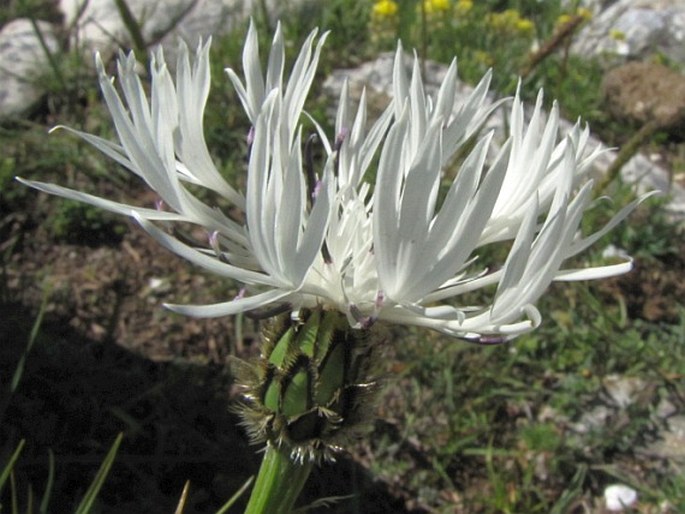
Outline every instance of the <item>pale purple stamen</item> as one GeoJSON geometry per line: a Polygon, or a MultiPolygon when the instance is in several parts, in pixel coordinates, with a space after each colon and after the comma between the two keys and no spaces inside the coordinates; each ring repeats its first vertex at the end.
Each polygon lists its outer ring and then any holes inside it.
{"type": "Polygon", "coordinates": [[[316,199],[321,189],[322,185],[322,184],[321,180],[316,180],[315,185],[311,194],[312,200],[316,199]]]}
{"type": "Polygon", "coordinates": [[[502,336],[492,335],[481,335],[475,342],[482,345],[497,345],[502,344],[508,341],[508,339],[502,336]]]}
{"type": "Polygon", "coordinates": [[[380,311],[384,303],[385,297],[385,293],[381,290],[380,289],[377,293],[375,303],[375,309],[376,311],[380,311]]]}
{"type": "Polygon", "coordinates": [[[349,133],[349,129],[346,127],[342,127],[344,128],[341,128],[336,137],[334,145],[334,149],[335,151],[339,151],[344,141],[347,137],[349,133]]]}
{"type": "Polygon", "coordinates": [[[350,304],[349,311],[352,317],[358,324],[358,328],[369,329],[377,320],[377,315],[364,315],[360,310],[355,304],[350,304]]]}

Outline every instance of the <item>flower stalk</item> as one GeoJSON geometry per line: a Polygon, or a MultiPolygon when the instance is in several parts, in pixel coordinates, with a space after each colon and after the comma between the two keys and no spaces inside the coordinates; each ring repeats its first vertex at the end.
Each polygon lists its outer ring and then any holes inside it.
{"type": "Polygon", "coordinates": [[[312,461],[297,462],[292,459],[289,453],[281,449],[268,445],[266,448],[259,472],[244,514],[289,514],[305,483],[314,464],[312,461]]]}

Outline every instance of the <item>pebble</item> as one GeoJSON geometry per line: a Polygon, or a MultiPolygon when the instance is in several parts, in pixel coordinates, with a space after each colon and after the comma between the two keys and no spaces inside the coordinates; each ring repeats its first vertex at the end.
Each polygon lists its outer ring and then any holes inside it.
{"type": "Polygon", "coordinates": [[[605,505],[608,510],[612,512],[622,512],[628,508],[632,507],[637,502],[638,496],[635,490],[625,485],[619,484],[615,484],[607,487],[604,492],[605,505]]]}

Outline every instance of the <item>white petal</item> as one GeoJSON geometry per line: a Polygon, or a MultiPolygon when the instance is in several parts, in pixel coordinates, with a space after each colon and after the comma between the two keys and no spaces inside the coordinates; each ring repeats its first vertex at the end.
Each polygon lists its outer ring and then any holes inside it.
{"type": "Polygon", "coordinates": [[[267,306],[275,302],[284,301],[292,293],[288,291],[274,290],[270,290],[263,293],[222,303],[203,305],[189,305],[165,304],[165,307],[174,312],[184,315],[203,318],[212,318],[238,314],[244,312],[267,306]]]}
{"type": "Polygon", "coordinates": [[[592,280],[611,277],[623,274],[629,272],[633,267],[633,262],[631,258],[629,261],[612,265],[599,266],[581,269],[570,269],[558,271],[554,279],[556,281],[569,281],[592,280]]]}
{"type": "Polygon", "coordinates": [[[131,216],[135,213],[141,217],[149,220],[168,221],[183,221],[192,222],[187,217],[178,213],[134,206],[109,200],[99,197],[53,184],[35,181],[26,180],[20,177],[16,177],[18,181],[26,185],[47,193],[82,202],[122,215],[131,216]]]}
{"type": "Polygon", "coordinates": [[[180,44],[177,66],[177,76],[176,81],[179,116],[179,128],[177,136],[177,151],[181,160],[188,168],[192,168],[191,172],[201,186],[212,189],[227,198],[239,208],[244,209],[245,199],[226,182],[216,168],[211,158],[204,138],[203,121],[203,115],[209,92],[210,81],[209,58],[209,48],[210,40],[204,45],[199,45],[196,54],[192,70],[188,54],[188,50],[185,44],[180,44]]]}
{"type": "Polygon", "coordinates": [[[261,284],[271,286],[277,286],[277,283],[272,278],[265,274],[241,268],[222,262],[217,259],[188,246],[158,228],[151,222],[134,213],[133,216],[143,228],[163,246],[174,253],[199,266],[217,275],[231,278],[247,284],[261,284]]]}
{"type": "Polygon", "coordinates": [[[257,115],[264,99],[265,95],[264,86],[259,55],[259,49],[257,33],[253,20],[251,18],[245,42],[242,56],[243,60],[243,71],[245,75],[246,90],[248,95],[249,104],[252,110],[252,117],[257,115]]]}

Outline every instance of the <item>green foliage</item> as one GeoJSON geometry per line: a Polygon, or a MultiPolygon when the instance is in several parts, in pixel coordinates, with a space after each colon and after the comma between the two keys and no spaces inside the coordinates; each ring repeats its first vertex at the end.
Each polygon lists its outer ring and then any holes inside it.
{"type": "Polygon", "coordinates": [[[59,240],[70,243],[91,245],[98,244],[113,244],[121,240],[126,231],[126,224],[120,218],[94,206],[71,200],[64,200],[59,203],[56,213],[50,222],[50,229],[53,237],[59,240]]]}
{"type": "Polygon", "coordinates": [[[456,54],[459,59],[461,77],[472,83],[476,81],[491,67],[495,68],[494,83],[496,89],[509,93],[515,89],[519,75],[531,52],[534,41],[542,41],[551,35],[555,27],[553,22],[561,13],[560,2],[474,2],[467,0],[444,1],[440,0],[427,0],[420,2],[413,0],[404,0],[396,3],[397,11],[394,15],[382,10],[374,9],[369,29],[374,36],[372,40],[382,50],[394,50],[396,37],[400,37],[407,49],[416,48],[421,57],[449,63],[456,54]]]}
{"type": "Polygon", "coordinates": [[[665,208],[668,197],[654,197],[644,204],[632,218],[632,222],[623,224],[610,234],[612,241],[618,246],[627,250],[630,255],[639,260],[648,261],[658,259],[663,260],[672,259],[680,253],[679,243],[682,239],[683,229],[674,228],[665,208]]]}
{"type": "Polygon", "coordinates": [[[60,16],[57,6],[54,2],[49,2],[45,0],[7,0],[3,3],[3,7],[0,11],[0,27],[17,18],[31,18],[50,21],[57,21],[60,16]]]}
{"type": "Polygon", "coordinates": [[[346,67],[372,55],[372,49],[369,45],[371,35],[368,29],[368,24],[370,17],[370,5],[366,2],[362,2],[355,0],[329,0],[325,2],[317,2],[303,3],[299,8],[295,8],[285,14],[282,19],[288,35],[288,39],[298,42],[304,40],[312,29],[318,27],[322,32],[330,31],[327,41],[327,49],[334,54],[335,67],[346,67]]]}
{"type": "Polygon", "coordinates": [[[17,186],[13,179],[16,174],[15,158],[11,157],[0,158],[0,195],[1,203],[0,212],[7,210],[8,211],[15,205],[20,203],[22,198],[26,196],[26,189],[17,186]]]}
{"type": "MultiPolygon", "coordinates": [[[[679,327],[666,328],[638,320],[626,323],[617,310],[603,308],[595,293],[581,285],[572,287],[568,297],[549,298],[541,308],[545,312],[571,313],[571,319],[547,319],[539,331],[508,346],[493,348],[465,348],[430,338],[403,341],[397,345],[400,361],[410,363],[397,388],[390,389],[391,398],[400,393],[404,401],[394,409],[406,440],[421,440],[426,462],[433,462],[434,472],[417,478],[415,468],[419,464],[410,453],[388,452],[395,440],[374,435],[377,473],[389,479],[408,481],[415,490],[430,488],[437,492],[472,488],[475,482],[484,488],[477,497],[467,499],[472,512],[551,512],[555,504],[607,482],[599,466],[631,454],[648,441],[660,424],[651,414],[661,397],[683,397],[684,388],[667,378],[680,375],[685,357],[684,312],[679,327]],[[650,385],[627,409],[610,408],[611,418],[586,432],[577,430],[602,402],[604,376],[615,375],[640,378],[650,385]],[[570,490],[579,465],[584,465],[588,475],[570,490]],[[567,306],[575,294],[582,296],[572,303],[572,311],[567,306]]],[[[665,475],[657,472],[643,479],[649,487],[658,488],[665,475]]],[[[431,504],[440,512],[451,512],[449,504],[438,502],[431,504]]],[[[671,501],[682,502],[682,494],[671,490],[668,495],[671,501]]]]}
{"type": "Polygon", "coordinates": [[[28,197],[34,197],[28,194],[28,190],[13,179],[19,173],[27,175],[38,174],[53,166],[60,161],[63,162],[75,153],[73,148],[64,148],[51,144],[46,140],[45,127],[39,128],[31,125],[25,128],[15,126],[4,128],[0,126],[0,145],[3,149],[3,154],[0,158],[0,213],[6,214],[12,211],[19,211],[23,208],[28,197]]]}
{"type": "MultiPolygon", "coordinates": [[[[55,467],[54,454],[49,452],[48,476],[46,482],[44,491],[38,506],[38,510],[34,512],[34,496],[33,489],[29,484],[26,496],[26,501],[22,502],[14,476],[15,470],[20,460],[20,456],[26,441],[22,439],[19,443],[6,464],[0,469],[0,496],[4,491],[3,487],[8,479],[10,480],[9,505],[11,514],[16,514],[20,512],[45,514],[49,512],[50,499],[55,477],[55,467]],[[21,505],[25,508],[20,511],[21,505]]],[[[104,459],[98,472],[88,488],[82,500],[76,508],[73,514],[88,514],[92,512],[98,512],[97,497],[105,481],[114,462],[123,434],[119,434],[104,459]]],[[[3,503],[1,495],[0,497],[0,511],[3,511],[3,503]]]]}
{"type": "Polygon", "coordinates": [[[539,88],[544,88],[548,101],[552,99],[563,99],[561,107],[566,118],[570,120],[581,118],[586,122],[590,123],[594,130],[596,124],[607,124],[606,115],[602,113],[601,82],[603,72],[600,67],[595,61],[572,55],[562,59],[550,59],[545,61],[527,78],[522,92],[527,100],[533,100],[539,88]]]}

